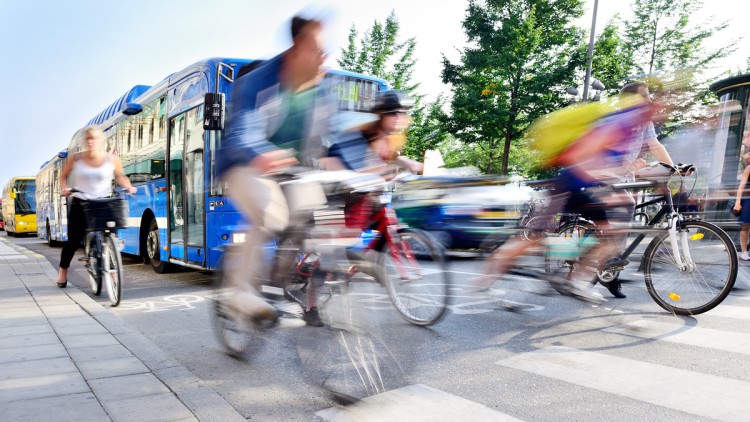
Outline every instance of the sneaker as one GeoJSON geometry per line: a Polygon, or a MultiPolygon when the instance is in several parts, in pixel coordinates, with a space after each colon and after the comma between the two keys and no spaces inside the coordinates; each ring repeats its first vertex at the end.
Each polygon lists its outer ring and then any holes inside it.
{"type": "Polygon", "coordinates": [[[317,307],[314,307],[307,311],[304,312],[303,320],[310,326],[317,327],[321,327],[324,325],[320,317],[317,307]]]}
{"type": "Polygon", "coordinates": [[[581,280],[562,280],[556,287],[557,290],[563,294],[570,296],[576,299],[594,304],[600,304],[607,301],[600,293],[594,290],[594,284],[581,280]]]}
{"type": "Polygon", "coordinates": [[[745,261],[750,261],[750,254],[747,252],[741,252],[739,255],[739,259],[745,261]]]}
{"type": "Polygon", "coordinates": [[[621,290],[621,284],[620,280],[614,280],[609,282],[600,282],[600,284],[606,288],[613,296],[613,297],[622,299],[627,297],[621,290]]]}

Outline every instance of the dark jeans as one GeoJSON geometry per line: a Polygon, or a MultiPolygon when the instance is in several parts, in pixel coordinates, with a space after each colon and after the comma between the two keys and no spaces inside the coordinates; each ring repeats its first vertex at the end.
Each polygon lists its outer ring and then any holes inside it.
{"type": "Polygon", "coordinates": [[[65,269],[69,268],[72,259],[85,236],[86,222],[81,201],[81,199],[70,197],[70,205],[68,211],[68,238],[64,245],[61,253],[61,257],[59,267],[65,269]]]}

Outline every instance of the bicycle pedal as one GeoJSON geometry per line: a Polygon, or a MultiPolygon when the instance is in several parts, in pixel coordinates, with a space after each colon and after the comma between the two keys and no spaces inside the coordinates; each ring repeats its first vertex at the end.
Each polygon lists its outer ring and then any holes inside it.
{"type": "Polygon", "coordinates": [[[82,257],[78,259],[78,261],[83,263],[87,263],[89,262],[89,258],[87,257],[82,257]]]}

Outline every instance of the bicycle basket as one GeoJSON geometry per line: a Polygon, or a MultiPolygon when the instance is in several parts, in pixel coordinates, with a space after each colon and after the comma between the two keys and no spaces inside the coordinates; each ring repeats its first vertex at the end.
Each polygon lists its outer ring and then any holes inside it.
{"type": "Polygon", "coordinates": [[[86,220],[86,231],[90,232],[93,231],[110,230],[120,228],[127,228],[128,205],[126,200],[122,198],[100,198],[98,199],[87,200],[81,202],[86,220]]]}

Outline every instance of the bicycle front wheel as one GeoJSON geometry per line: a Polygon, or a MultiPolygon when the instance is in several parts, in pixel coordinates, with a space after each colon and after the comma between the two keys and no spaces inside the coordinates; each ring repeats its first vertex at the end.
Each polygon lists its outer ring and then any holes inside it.
{"type": "Polygon", "coordinates": [[[120,253],[116,246],[116,236],[112,235],[107,237],[106,244],[103,251],[103,271],[102,276],[107,287],[108,296],[112,307],[118,306],[120,302],[122,294],[122,261],[120,253]]]}
{"type": "Polygon", "coordinates": [[[643,265],[646,284],[649,293],[659,306],[677,315],[696,315],[710,310],[723,301],[735,284],[738,268],[738,259],[734,243],[723,230],[712,224],[699,221],[690,221],[681,223],[678,233],[678,248],[682,261],[687,264],[685,268],[679,268],[675,257],[678,252],[673,249],[668,232],[660,233],[648,246],[643,257],[643,265]],[[683,250],[683,244],[687,244],[687,250],[683,250]]]}
{"type": "Polygon", "coordinates": [[[84,245],[85,253],[87,259],[86,268],[89,275],[89,280],[91,289],[94,295],[99,296],[102,288],[102,273],[101,254],[97,254],[97,250],[101,248],[101,242],[100,244],[97,232],[87,234],[84,245]]]}
{"type": "Polygon", "coordinates": [[[443,316],[449,303],[449,295],[450,279],[444,253],[441,247],[423,232],[410,229],[399,229],[395,237],[386,241],[379,258],[379,265],[382,277],[392,302],[401,316],[407,321],[416,325],[426,326],[438,322],[443,316]]]}

